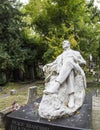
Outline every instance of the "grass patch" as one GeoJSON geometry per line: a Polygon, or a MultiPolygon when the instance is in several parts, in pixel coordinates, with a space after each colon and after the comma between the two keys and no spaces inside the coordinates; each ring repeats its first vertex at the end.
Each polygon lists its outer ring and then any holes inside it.
{"type": "Polygon", "coordinates": [[[26,88],[24,91],[17,92],[17,94],[15,95],[10,95],[6,97],[0,99],[0,111],[8,107],[10,107],[13,102],[15,101],[19,102],[17,103],[22,106],[26,104],[27,98],[27,94],[28,92],[26,88]]]}
{"type": "MultiPolygon", "coordinates": [[[[38,86],[37,91],[37,98],[42,96],[43,94],[44,87],[44,83],[42,82],[38,82],[40,81],[29,84],[25,84],[13,83],[9,83],[5,86],[4,87],[3,92],[0,92],[0,94],[5,94],[10,93],[8,92],[12,89],[17,89],[15,90],[25,87],[25,89],[23,89],[20,91],[18,91],[16,95],[9,95],[8,97],[2,98],[0,100],[0,111],[6,108],[11,106],[11,104],[15,101],[17,101],[20,106],[22,106],[26,104],[27,103],[28,89],[30,86],[38,86]]],[[[87,88],[86,89],[86,93],[88,93],[92,90],[91,89],[97,90],[98,88],[100,91],[100,84],[99,82],[95,82],[91,81],[93,82],[88,82],[87,88]]],[[[1,127],[0,130],[3,130],[1,127]]]]}
{"type": "Polygon", "coordinates": [[[6,108],[11,106],[11,104],[15,101],[17,101],[20,106],[21,104],[21,106],[26,104],[26,99],[28,98],[24,95],[16,95],[18,96],[15,95],[13,96],[9,96],[5,98],[1,99],[0,100],[0,110],[2,110],[6,108]]]}
{"type": "Polygon", "coordinates": [[[37,95],[40,97],[43,95],[44,85],[43,84],[39,86],[38,85],[37,95]]]}
{"type": "Polygon", "coordinates": [[[5,94],[10,93],[8,92],[12,89],[18,89],[25,86],[25,85],[17,83],[9,82],[11,83],[7,83],[5,86],[1,87],[3,88],[3,91],[0,92],[0,94],[5,94]]]}
{"type": "MultiPolygon", "coordinates": [[[[8,92],[12,89],[17,89],[15,90],[22,88],[26,87],[25,88],[25,89],[20,90],[22,91],[17,91],[17,94],[15,95],[9,95],[8,97],[2,98],[0,100],[0,110],[4,109],[10,106],[11,106],[11,104],[15,101],[19,102],[17,103],[21,105],[22,105],[26,104],[27,100],[28,92],[28,88],[31,86],[38,86],[37,91],[37,98],[42,96],[43,94],[44,86],[43,82],[38,81],[30,84],[25,84],[13,83],[9,83],[5,86],[4,87],[3,92],[0,92],[1,95],[7,93],[5,94],[10,93],[8,92]]],[[[100,83],[98,82],[92,82],[88,83],[86,90],[86,93],[88,93],[92,90],[91,89],[97,90],[98,88],[100,91],[100,83]]]]}
{"type": "Polygon", "coordinates": [[[17,91],[16,95],[10,95],[6,97],[0,99],[0,111],[6,108],[11,106],[11,104],[15,101],[17,101],[19,105],[23,106],[24,105],[27,103],[28,93],[28,88],[31,86],[37,86],[37,97],[35,98],[41,97],[43,93],[44,86],[42,82],[33,82],[35,83],[28,84],[24,85],[26,84],[22,85],[24,84],[13,83],[9,83],[5,86],[4,87],[3,92],[1,92],[1,95],[9,93],[10,90],[12,89],[16,89],[16,90],[20,89],[20,91],[17,91]],[[21,89],[22,87],[22,91],[21,89]]]}

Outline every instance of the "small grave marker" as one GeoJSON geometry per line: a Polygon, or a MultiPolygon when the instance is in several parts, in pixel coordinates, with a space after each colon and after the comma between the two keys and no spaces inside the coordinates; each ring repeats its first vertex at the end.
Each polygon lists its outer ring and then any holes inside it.
{"type": "Polygon", "coordinates": [[[36,99],[37,93],[37,86],[31,86],[33,87],[29,87],[28,91],[28,95],[27,104],[31,103],[32,102],[36,99]]]}
{"type": "Polygon", "coordinates": [[[92,98],[92,120],[93,130],[100,130],[100,91],[98,90],[97,89],[96,96],[95,94],[92,98]]]}

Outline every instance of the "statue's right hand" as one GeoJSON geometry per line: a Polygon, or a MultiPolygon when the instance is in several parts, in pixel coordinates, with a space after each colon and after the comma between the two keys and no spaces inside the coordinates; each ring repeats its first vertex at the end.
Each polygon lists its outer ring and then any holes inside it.
{"type": "Polygon", "coordinates": [[[43,68],[43,71],[46,71],[48,67],[47,63],[43,68]]]}

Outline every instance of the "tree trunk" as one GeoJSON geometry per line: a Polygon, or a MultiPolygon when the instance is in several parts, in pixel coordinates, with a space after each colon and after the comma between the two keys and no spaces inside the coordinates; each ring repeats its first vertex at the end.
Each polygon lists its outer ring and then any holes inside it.
{"type": "Polygon", "coordinates": [[[13,77],[14,81],[19,81],[19,69],[15,69],[14,71],[13,69],[13,77]]]}
{"type": "Polygon", "coordinates": [[[19,70],[19,79],[22,81],[24,81],[24,73],[20,68],[19,70]]]}
{"type": "Polygon", "coordinates": [[[35,74],[33,66],[28,66],[30,78],[30,80],[35,80],[35,74]]]}

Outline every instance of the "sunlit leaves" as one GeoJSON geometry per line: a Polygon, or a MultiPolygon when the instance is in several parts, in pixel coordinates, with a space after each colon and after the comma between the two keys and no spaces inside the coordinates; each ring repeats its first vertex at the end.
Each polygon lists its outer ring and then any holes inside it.
{"type": "Polygon", "coordinates": [[[97,25],[97,23],[100,19],[100,14],[96,7],[94,9],[93,2],[92,0],[90,3],[88,3],[84,0],[80,1],[81,0],[62,0],[64,1],[58,0],[30,0],[30,3],[25,7],[26,11],[30,16],[32,20],[32,24],[34,32],[36,32],[36,34],[39,34],[44,40],[46,44],[47,42],[48,47],[47,51],[44,53],[44,57],[46,61],[46,62],[54,60],[57,56],[59,54],[63,51],[62,50],[61,44],[64,39],[68,39],[71,42],[72,48],[76,48],[82,51],[83,54],[88,57],[89,55],[89,53],[93,53],[97,54],[96,51],[98,47],[99,43],[99,27],[96,27],[100,25],[97,25]]]}

